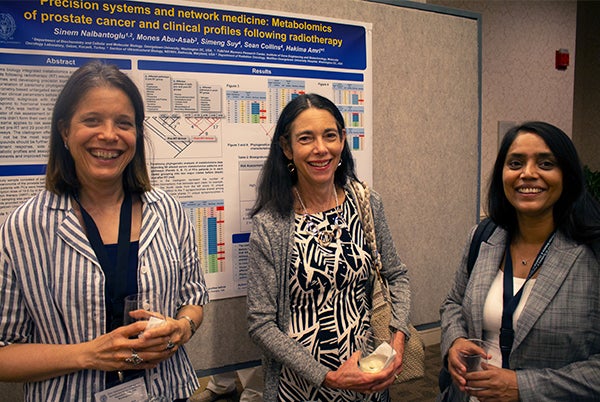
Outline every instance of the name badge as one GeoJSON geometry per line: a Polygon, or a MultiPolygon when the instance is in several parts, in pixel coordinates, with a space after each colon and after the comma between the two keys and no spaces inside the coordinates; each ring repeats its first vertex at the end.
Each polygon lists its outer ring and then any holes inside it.
{"type": "Polygon", "coordinates": [[[96,402],[147,402],[148,396],[143,376],[135,379],[115,386],[99,392],[95,393],[94,397],[96,402]]]}

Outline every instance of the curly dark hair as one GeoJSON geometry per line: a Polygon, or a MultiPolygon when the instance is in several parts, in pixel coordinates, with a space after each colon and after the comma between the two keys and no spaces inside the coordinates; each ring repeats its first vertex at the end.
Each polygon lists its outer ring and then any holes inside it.
{"type": "MultiPolygon", "coordinates": [[[[340,137],[345,127],[343,116],[333,102],[319,94],[302,94],[290,101],[283,109],[277,123],[267,159],[262,169],[258,182],[257,200],[250,213],[251,217],[265,207],[272,208],[283,217],[287,216],[293,209],[294,201],[292,188],[297,181],[297,175],[290,172],[287,166],[290,162],[284,153],[280,142],[281,138],[288,139],[291,126],[300,113],[310,108],[315,108],[329,111],[336,120],[338,130],[340,137]]],[[[356,179],[354,160],[347,142],[346,141],[341,154],[341,164],[337,169],[334,176],[335,184],[341,188],[345,185],[349,177],[356,179]]]]}

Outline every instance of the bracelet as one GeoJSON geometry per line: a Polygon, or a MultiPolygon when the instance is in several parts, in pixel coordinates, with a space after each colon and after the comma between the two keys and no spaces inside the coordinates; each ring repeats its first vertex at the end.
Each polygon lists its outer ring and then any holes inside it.
{"type": "Polygon", "coordinates": [[[193,336],[196,331],[196,325],[192,318],[186,315],[184,315],[177,318],[180,319],[186,319],[189,323],[191,331],[191,336],[193,336]]]}

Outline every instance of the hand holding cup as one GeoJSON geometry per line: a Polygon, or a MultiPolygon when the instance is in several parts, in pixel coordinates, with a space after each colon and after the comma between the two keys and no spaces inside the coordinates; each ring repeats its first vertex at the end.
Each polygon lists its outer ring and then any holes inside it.
{"type": "MultiPolygon", "coordinates": [[[[462,361],[466,368],[466,372],[469,373],[483,370],[481,363],[487,363],[487,349],[486,342],[480,339],[468,339],[468,341],[474,344],[481,349],[483,349],[483,354],[472,351],[461,351],[459,355],[462,361]]],[[[470,387],[470,389],[475,390],[480,390],[484,388],[480,388],[470,387]]]]}
{"type": "Polygon", "coordinates": [[[161,317],[158,311],[159,307],[158,305],[159,301],[157,296],[149,293],[136,293],[125,297],[124,304],[123,320],[124,325],[128,325],[134,322],[142,320],[149,320],[154,317],[158,319],[161,317]]]}
{"type": "Polygon", "coordinates": [[[471,351],[467,351],[461,352],[459,354],[462,360],[465,365],[467,372],[471,372],[478,371],[482,370],[481,363],[486,362],[487,364],[487,350],[486,345],[484,341],[480,339],[468,339],[468,341],[474,344],[480,348],[484,350],[484,354],[479,353],[475,353],[471,351]]]}
{"type": "Polygon", "coordinates": [[[377,373],[384,369],[394,358],[395,352],[391,345],[390,339],[378,339],[372,331],[367,331],[364,336],[359,337],[361,354],[361,357],[358,364],[361,371],[369,373],[377,373]]]}

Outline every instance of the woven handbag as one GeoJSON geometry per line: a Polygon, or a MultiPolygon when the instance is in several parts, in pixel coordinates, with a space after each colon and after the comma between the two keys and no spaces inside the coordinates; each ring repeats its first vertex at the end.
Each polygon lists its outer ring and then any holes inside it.
{"type": "MultiPolygon", "coordinates": [[[[363,228],[365,238],[371,250],[374,270],[374,278],[372,292],[371,326],[376,338],[390,339],[391,335],[390,324],[392,317],[392,308],[391,297],[386,279],[381,274],[381,260],[376,243],[372,211],[370,204],[370,193],[367,185],[354,180],[351,180],[350,185],[358,205],[358,212],[363,228]]],[[[397,377],[397,382],[402,382],[424,377],[425,370],[424,359],[425,353],[423,340],[413,325],[409,324],[410,336],[405,344],[403,359],[403,370],[397,377]]]]}

